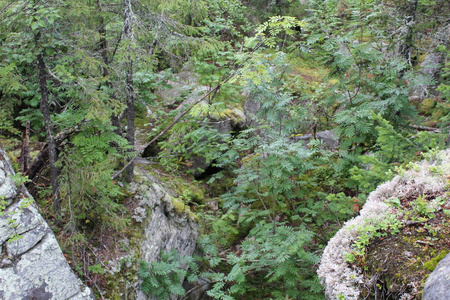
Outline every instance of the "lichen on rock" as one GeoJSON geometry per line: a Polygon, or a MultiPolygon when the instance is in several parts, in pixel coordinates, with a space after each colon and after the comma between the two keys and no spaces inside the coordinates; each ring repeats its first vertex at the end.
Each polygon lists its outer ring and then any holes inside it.
{"type": "MultiPolygon", "coordinates": [[[[162,251],[176,250],[182,256],[191,256],[194,252],[196,245],[196,241],[198,234],[198,226],[187,205],[183,204],[180,205],[181,200],[177,199],[175,193],[171,194],[172,191],[148,173],[144,170],[140,170],[145,173],[140,176],[136,176],[136,182],[130,186],[131,193],[134,194],[134,200],[138,203],[138,207],[134,210],[136,215],[134,218],[140,219],[143,232],[140,247],[141,258],[148,263],[159,261],[159,258],[162,251]]],[[[137,299],[153,299],[152,296],[147,296],[142,292],[138,292],[137,299]]]]}
{"type": "Polygon", "coordinates": [[[2,206],[0,217],[0,299],[5,300],[28,299],[74,299],[78,300],[87,299],[94,299],[90,289],[83,285],[71,269],[65,258],[53,233],[38,211],[31,196],[26,190],[19,192],[10,177],[14,172],[5,152],[0,147],[0,197],[7,200],[2,206]]]}
{"type": "Polygon", "coordinates": [[[448,230],[448,216],[442,212],[442,207],[447,207],[449,203],[447,193],[447,177],[450,173],[450,149],[442,152],[427,161],[412,165],[410,169],[381,185],[369,196],[359,215],[345,224],[329,242],[323,253],[318,272],[319,278],[324,286],[327,299],[357,299],[369,297],[374,289],[376,294],[378,289],[385,290],[386,293],[402,299],[419,299],[425,277],[429,272],[423,265],[428,256],[432,255],[432,249],[429,245],[433,243],[437,247],[444,247],[446,239],[434,232],[433,226],[438,226],[444,230],[448,230]],[[366,227],[372,226],[378,232],[382,231],[378,226],[393,215],[403,224],[399,228],[399,233],[386,232],[383,236],[377,233],[364,250],[364,256],[359,262],[349,261],[349,255],[358,251],[355,242],[366,227]],[[414,202],[418,199],[422,200],[424,213],[434,212],[432,218],[420,217],[418,212],[413,210],[414,202]],[[399,204],[398,208],[389,203],[395,198],[399,204]],[[411,220],[412,214],[417,214],[416,221],[411,220]],[[428,234],[432,242],[425,238],[424,233],[428,234]]]}
{"type": "Polygon", "coordinates": [[[425,284],[423,295],[423,300],[431,300],[446,299],[450,299],[450,254],[447,254],[439,263],[434,271],[428,278],[425,284]]]}

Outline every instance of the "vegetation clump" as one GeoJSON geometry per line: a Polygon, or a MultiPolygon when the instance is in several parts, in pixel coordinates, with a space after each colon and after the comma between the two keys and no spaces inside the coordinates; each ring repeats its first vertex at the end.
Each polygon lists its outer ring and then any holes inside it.
{"type": "Polygon", "coordinates": [[[329,296],[339,294],[347,298],[369,297],[396,298],[407,295],[415,299],[419,299],[424,282],[430,270],[424,265],[442,251],[449,251],[446,237],[449,233],[449,216],[445,212],[450,206],[447,189],[450,160],[449,150],[440,153],[435,157],[431,157],[431,162],[411,165],[411,169],[397,176],[393,180],[378,187],[369,197],[359,216],[346,224],[330,242],[324,252],[318,273],[328,289],[329,296]],[[345,270],[352,272],[354,280],[345,277],[345,270]],[[436,173],[435,167],[446,171],[436,173]],[[340,284],[335,280],[343,280],[340,284]]]}
{"type": "MultiPolygon", "coordinates": [[[[450,105],[448,18],[449,3],[445,0],[397,1],[338,0],[278,1],[200,0],[192,1],[168,0],[66,0],[0,1],[0,141],[14,157],[14,167],[30,177],[28,187],[58,236],[73,269],[95,290],[98,297],[121,294],[113,288],[107,273],[114,268],[104,262],[118,259],[137,246],[142,233],[137,229],[151,214],[145,209],[158,202],[170,218],[199,222],[201,230],[198,248],[204,254],[196,269],[188,270],[185,263],[197,260],[170,252],[161,252],[160,261],[140,266],[137,252],[124,266],[122,281],[131,280],[134,291],[138,267],[147,293],[155,288],[157,297],[189,296],[181,284],[183,278],[215,299],[263,298],[322,299],[325,295],[316,272],[320,255],[322,259],[318,272],[329,298],[357,298],[368,271],[383,268],[367,255],[381,256],[373,242],[398,244],[398,250],[431,259],[439,253],[420,252],[417,245],[439,248],[440,235],[435,228],[437,218],[449,216],[441,178],[450,172],[448,166],[435,164],[427,168],[415,163],[449,145],[450,105]],[[155,192],[165,198],[154,197],[141,206],[139,197],[155,192]],[[328,148],[319,134],[328,132],[334,146],[328,148]],[[340,231],[330,240],[346,221],[354,226],[348,231],[340,231]],[[408,233],[410,239],[397,239],[400,233],[408,233]],[[308,136],[308,146],[298,139],[302,136],[308,136]]],[[[385,279],[393,294],[398,295],[404,281],[397,273],[385,279]]]]}

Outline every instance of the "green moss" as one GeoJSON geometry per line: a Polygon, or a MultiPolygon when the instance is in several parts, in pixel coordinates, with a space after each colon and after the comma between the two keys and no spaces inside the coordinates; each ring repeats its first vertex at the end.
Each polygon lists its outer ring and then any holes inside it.
{"type": "Polygon", "coordinates": [[[428,261],[424,263],[424,267],[433,272],[439,262],[450,252],[447,250],[442,250],[438,255],[428,261]]]}
{"type": "Polygon", "coordinates": [[[424,114],[429,115],[431,115],[433,112],[434,107],[436,106],[436,102],[434,99],[428,98],[422,101],[419,107],[419,111],[424,114]]]}
{"type": "Polygon", "coordinates": [[[199,220],[199,217],[194,213],[192,212],[190,208],[183,200],[183,198],[177,197],[179,198],[171,197],[171,201],[174,209],[176,213],[181,214],[186,213],[190,218],[196,222],[200,221],[199,220]]]}
{"type": "Polygon", "coordinates": [[[229,108],[219,111],[211,111],[210,114],[210,118],[217,121],[228,119],[230,119],[231,123],[234,125],[241,123],[244,120],[245,116],[242,108],[238,107],[236,108],[229,108]]]}
{"type": "Polygon", "coordinates": [[[187,210],[190,208],[180,199],[178,198],[171,197],[171,201],[173,205],[174,210],[179,214],[181,214],[188,211],[187,210]]]}

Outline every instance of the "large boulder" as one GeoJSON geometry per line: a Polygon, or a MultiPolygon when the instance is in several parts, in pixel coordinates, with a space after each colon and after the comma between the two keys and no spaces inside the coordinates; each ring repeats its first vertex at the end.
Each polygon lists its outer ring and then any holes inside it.
{"type": "Polygon", "coordinates": [[[14,172],[5,152],[0,147],[0,199],[6,200],[0,206],[0,299],[5,300],[30,299],[53,299],[57,300],[64,299],[94,299],[90,289],[84,286],[71,269],[64,256],[52,231],[39,213],[32,197],[24,187],[21,192],[15,186],[10,177],[14,172]]]}
{"type": "MultiPolygon", "coordinates": [[[[411,166],[410,170],[403,172],[390,181],[380,185],[368,198],[359,215],[346,223],[329,242],[323,253],[318,271],[319,278],[325,289],[326,299],[420,299],[422,285],[430,270],[424,266],[435,258],[437,249],[446,250],[450,229],[448,212],[450,205],[447,194],[448,178],[450,174],[450,150],[445,150],[429,160],[411,166]]],[[[440,284],[445,284],[445,275],[438,270],[436,277],[440,277],[440,284]]],[[[441,269],[446,270],[445,261],[441,269]]],[[[447,297],[434,299],[447,299],[447,297]]]]}
{"type": "MultiPolygon", "coordinates": [[[[316,135],[315,139],[320,140],[326,148],[333,150],[337,149],[339,146],[339,141],[333,131],[329,130],[324,130],[326,131],[321,131],[316,133],[316,135]]],[[[290,139],[294,141],[295,142],[302,142],[304,148],[308,148],[308,143],[315,138],[312,134],[307,134],[305,135],[295,136],[290,139]]]]}
{"type": "Polygon", "coordinates": [[[435,270],[431,273],[426,282],[423,293],[423,300],[433,300],[450,299],[450,254],[448,254],[440,261],[435,270]]]}
{"type": "MultiPolygon", "coordinates": [[[[190,211],[188,206],[171,194],[169,189],[163,187],[162,183],[158,183],[158,179],[147,173],[145,176],[137,176],[137,182],[131,185],[131,192],[135,194],[134,198],[138,205],[135,209],[135,213],[133,217],[137,222],[142,223],[143,231],[142,241],[140,247],[141,259],[150,264],[159,260],[162,251],[176,250],[182,256],[192,256],[196,247],[196,241],[198,234],[198,225],[194,220],[195,216],[190,211]]],[[[144,293],[139,291],[136,299],[142,300],[157,299],[144,293]]],[[[171,299],[178,299],[172,295],[171,299]]]]}

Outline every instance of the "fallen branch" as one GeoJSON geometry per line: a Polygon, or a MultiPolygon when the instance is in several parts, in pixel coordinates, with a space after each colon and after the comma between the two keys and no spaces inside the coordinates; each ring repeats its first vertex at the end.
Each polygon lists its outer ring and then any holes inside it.
{"type": "MultiPolygon", "coordinates": [[[[48,144],[46,143],[39,154],[38,154],[29,167],[25,174],[29,177],[30,181],[34,181],[37,176],[45,167],[49,159],[48,144]]],[[[54,138],[57,150],[62,145],[64,141],[70,137],[71,135],[77,131],[79,127],[78,126],[73,128],[64,130],[58,133],[54,138]]]]}
{"type": "Polygon", "coordinates": [[[440,129],[431,127],[415,125],[411,125],[409,126],[417,130],[422,131],[429,131],[437,133],[442,133],[442,131],[440,129]]]}

